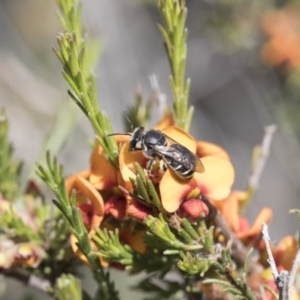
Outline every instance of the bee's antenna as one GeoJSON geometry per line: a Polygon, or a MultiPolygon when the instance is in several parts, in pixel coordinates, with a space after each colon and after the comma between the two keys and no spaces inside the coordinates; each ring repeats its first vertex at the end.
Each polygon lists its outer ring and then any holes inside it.
{"type": "Polygon", "coordinates": [[[108,134],[107,136],[111,136],[120,135],[126,135],[131,136],[131,133],[110,133],[112,134],[108,134]]]}
{"type": "Polygon", "coordinates": [[[132,131],[134,130],[133,124],[129,118],[125,110],[124,113],[126,119],[129,123],[132,131]]]}

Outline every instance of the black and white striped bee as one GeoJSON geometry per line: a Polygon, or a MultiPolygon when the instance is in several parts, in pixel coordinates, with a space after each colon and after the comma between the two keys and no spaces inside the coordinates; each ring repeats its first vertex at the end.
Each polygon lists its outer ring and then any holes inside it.
{"type": "Polygon", "coordinates": [[[162,171],[166,171],[168,166],[180,179],[189,180],[195,172],[204,173],[204,167],[200,159],[184,146],[160,131],[152,129],[147,132],[144,127],[136,127],[132,133],[116,133],[110,134],[107,136],[120,135],[130,135],[129,147],[129,151],[133,152],[136,151],[142,151],[145,157],[149,158],[146,168],[150,175],[154,165],[158,162],[160,163],[160,168],[162,171]]]}

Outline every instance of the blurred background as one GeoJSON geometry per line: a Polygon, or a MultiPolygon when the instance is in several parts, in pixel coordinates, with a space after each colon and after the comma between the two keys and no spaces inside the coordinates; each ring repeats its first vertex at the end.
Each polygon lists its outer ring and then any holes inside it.
{"type": "MultiPolygon", "coordinates": [[[[196,138],[216,143],[222,146],[230,153],[236,172],[235,189],[246,189],[250,172],[253,147],[262,141],[265,126],[275,123],[278,127],[272,143],[271,152],[257,192],[245,214],[252,221],[263,206],[270,206],[275,213],[269,230],[272,240],[277,243],[284,235],[297,233],[297,217],[287,213],[290,208],[300,208],[300,149],[299,145],[300,133],[300,11],[298,1],[187,0],[189,11],[187,25],[189,32],[188,45],[187,74],[192,80],[190,102],[196,107],[191,132],[196,138]]],[[[25,170],[32,172],[35,161],[40,159],[46,137],[61,118],[58,113],[64,105],[70,113],[64,119],[69,125],[68,129],[69,135],[59,157],[68,175],[88,168],[90,149],[88,141],[93,139],[93,132],[83,115],[68,98],[66,84],[61,75],[61,66],[51,50],[52,45],[56,46],[56,35],[61,29],[56,12],[55,1],[27,0],[0,0],[0,104],[6,109],[10,122],[10,133],[15,149],[15,156],[25,162],[25,170]]],[[[85,0],[83,4],[84,20],[90,34],[100,36],[102,48],[101,60],[95,70],[98,80],[100,105],[111,118],[116,132],[123,131],[123,112],[133,102],[136,85],[141,84],[145,100],[149,98],[152,92],[149,77],[155,73],[162,92],[166,94],[168,103],[172,103],[168,77],[170,72],[162,38],[157,28],[160,17],[153,1],[131,0],[85,0]]],[[[9,281],[4,299],[25,299],[33,294],[14,281],[9,281]]],[[[128,286],[136,281],[115,271],[112,276],[121,276],[117,282],[122,291],[123,298],[140,299],[139,294],[128,291],[128,286]]],[[[92,279],[85,274],[84,284],[94,289],[92,279]]],[[[159,118],[154,111],[150,126],[159,118]]],[[[36,299],[43,299],[37,293],[36,299]]]]}

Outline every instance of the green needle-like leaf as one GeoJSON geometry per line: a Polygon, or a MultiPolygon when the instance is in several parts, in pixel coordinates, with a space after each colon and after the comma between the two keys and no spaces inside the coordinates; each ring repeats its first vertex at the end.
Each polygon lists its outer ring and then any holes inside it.
{"type": "Polygon", "coordinates": [[[0,193],[5,199],[10,201],[15,200],[17,195],[18,189],[19,174],[21,166],[19,162],[13,160],[12,156],[13,154],[13,149],[11,143],[10,145],[8,134],[9,124],[5,113],[3,109],[0,113],[0,193]]]}
{"type": "Polygon", "coordinates": [[[63,274],[60,278],[57,279],[54,289],[54,293],[56,297],[56,299],[61,300],[82,300],[82,293],[80,285],[73,275],[68,274],[68,275],[63,274]]]}
{"type": "Polygon", "coordinates": [[[187,14],[187,9],[185,5],[185,1],[177,0],[157,0],[156,2],[162,18],[164,25],[157,25],[164,39],[172,74],[170,80],[170,84],[174,99],[174,106],[175,120],[177,125],[188,131],[191,123],[193,110],[188,109],[188,104],[190,85],[190,81],[185,79],[185,74],[187,51],[187,46],[186,42],[187,36],[187,32],[185,25],[187,14]]]}
{"type": "Polygon", "coordinates": [[[106,137],[112,132],[112,126],[110,121],[106,115],[99,108],[96,85],[96,79],[92,72],[94,67],[91,63],[94,59],[95,53],[100,51],[94,51],[98,48],[85,37],[83,37],[83,31],[81,21],[81,6],[77,0],[56,0],[60,9],[60,18],[66,32],[58,34],[57,41],[59,46],[59,50],[53,50],[63,66],[63,76],[77,97],[71,97],[88,118],[99,140],[103,141],[105,154],[112,164],[118,168],[118,148],[115,139],[106,137]]]}
{"type": "Polygon", "coordinates": [[[92,269],[96,280],[101,288],[102,299],[108,300],[113,299],[119,299],[117,291],[115,289],[114,284],[109,280],[109,275],[105,273],[101,265],[98,257],[93,250],[89,235],[85,227],[79,210],[76,205],[76,194],[73,192],[70,199],[67,193],[64,181],[63,167],[59,166],[56,158],[51,158],[50,153],[47,153],[47,166],[46,168],[40,165],[38,165],[37,173],[40,177],[52,190],[58,199],[54,202],[61,211],[66,217],[72,229],[74,234],[77,239],[78,247],[88,260],[92,269]]]}
{"type": "Polygon", "coordinates": [[[127,245],[121,245],[119,238],[119,232],[116,228],[116,232],[108,231],[107,229],[101,230],[96,228],[96,234],[93,238],[100,250],[100,255],[106,258],[107,260],[124,264],[130,267],[133,263],[134,255],[134,251],[127,245]]]}

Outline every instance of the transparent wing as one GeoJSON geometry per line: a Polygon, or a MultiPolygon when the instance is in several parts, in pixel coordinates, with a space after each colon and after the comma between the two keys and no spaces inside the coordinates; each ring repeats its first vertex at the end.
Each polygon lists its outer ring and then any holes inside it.
{"type": "Polygon", "coordinates": [[[205,171],[204,165],[203,164],[199,158],[198,156],[194,155],[195,156],[196,164],[195,172],[202,173],[205,171]]]}
{"type": "MultiPolygon", "coordinates": [[[[168,135],[164,134],[168,141],[170,146],[176,144],[180,146],[182,148],[184,148],[184,150],[186,153],[189,152],[190,160],[193,155],[193,162],[195,165],[195,172],[202,173],[206,170],[205,169],[202,162],[201,161],[199,157],[194,154],[189,150],[181,144],[176,141],[170,137],[168,135]]],[[[182,161],[175,159],[178,163],[182,163],[182,161]]],[[[185,166],[187,166],[186,164],[185,166]]]]}
{"type": "Polygon", "coordinates": [[[201,161],[198,156],[194,155],[192,152],[182,145],[176,142],[171,145],[166,147],[164,146],[159,146],[155,147],[154,151],[164,159],[168,165],[180,164],[181,165],[186,169],[194,169],[196,173],[197,172],[201,173],[204,172],[204,167],[201,161]]]}
{"type": "Polygon", "coordinates": [[[167,135],[165,133],[164,135],[168,141],[168,144],[170,145],[177,144],[181,144],[179,143],[167,135]]]}

